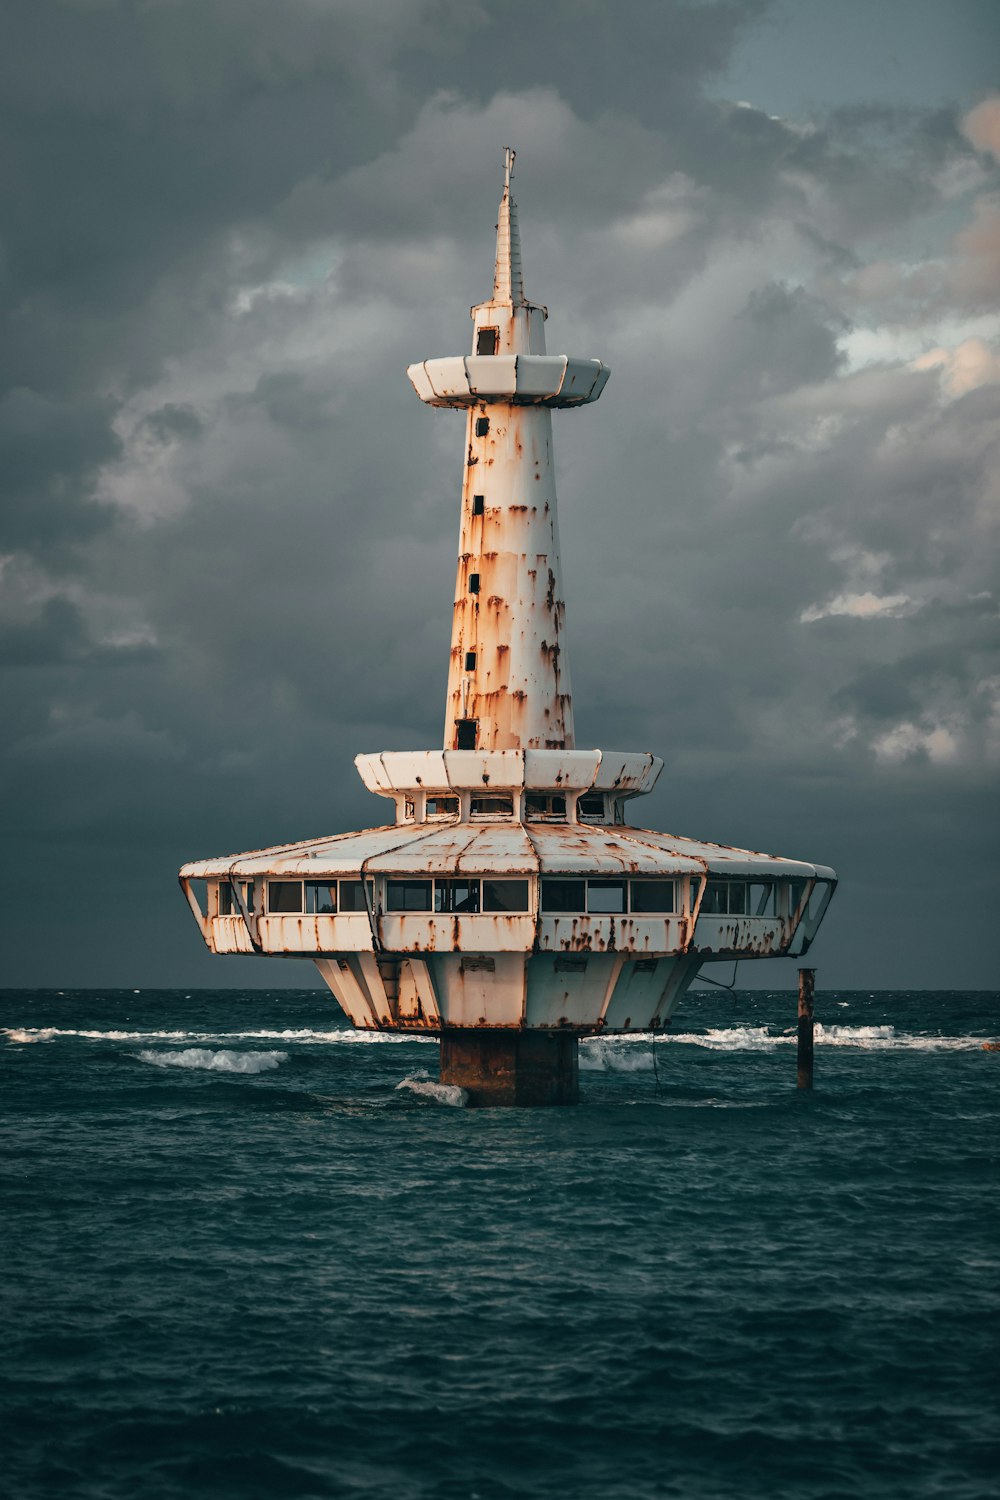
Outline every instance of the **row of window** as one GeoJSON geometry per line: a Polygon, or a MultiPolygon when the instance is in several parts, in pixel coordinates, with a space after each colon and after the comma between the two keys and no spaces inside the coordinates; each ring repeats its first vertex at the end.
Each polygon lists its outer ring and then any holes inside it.
{"type": "MultiPolygon", "coordinates": [[[[387,913],[479,914],[526,913],[531,910],[528,879],[462,877],[449,879],[393,878],[385,880],[385,908],[387,913]]],[[[680,883],[666,879],[584,878],[541,877],[540,909],[543,914],[638,915],[670,915],[683,908],[680,883]]],[[[334,915],[338,913],[365,913],[375,902],[373,881],[368,880],[368,902],[361,879],[323,881],[275,880],[267,881],[267,913],[275,914],[334,915]]],[[[775,882],[723,881],[709,880],[700,909],[701,915],[773,916],[776,910],[775,882]]],[[[220,881],[218,905],[219,915],[238,915],[239,904],[231,884],[220,881]]],[[[797,906],[804,882],[792,881],[790,896],[792,910],[797,906]]],[[[253,883],[241,882],[247,910],[253,910],[253,883]]],[[[699,881],[692,879],[692,903],[699,881]]]]}
{"type": "MultiPolygon", "coordinates": [[[[545,794],[525,793],[523,800],[523,817],[525,821],[568,821],[567,800],[564,794],[545,794]]],[[[472,795],[470,802],[470,818],[514,818],[515,806],[513,795],[494,794],[472,795]]],[[[460,816],[460,801],[457,796],[427,795],[425,802],[425,817],[460,816]]],[[[606,811],[605,798],[599,794],[581,795],[577,801],[577,815],[580,820],[603,820],[606,811]]],[[[412,819],[415,815],[415,802],[407,798],[405,805],[405,816],[412,819]]]]}

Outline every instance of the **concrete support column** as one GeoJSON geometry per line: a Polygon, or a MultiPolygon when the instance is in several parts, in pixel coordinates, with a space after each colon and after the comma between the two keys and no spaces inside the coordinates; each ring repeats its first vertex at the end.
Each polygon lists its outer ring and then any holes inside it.
{"type": "Polygon", "coordinates": [[[441,1034],[440,1082],[457,1085],[467,1091],[471,1107],[565,1105],[579,1102],[578,1040],[575,1034],[488,1029],[448,1029],[441,1034]]]}

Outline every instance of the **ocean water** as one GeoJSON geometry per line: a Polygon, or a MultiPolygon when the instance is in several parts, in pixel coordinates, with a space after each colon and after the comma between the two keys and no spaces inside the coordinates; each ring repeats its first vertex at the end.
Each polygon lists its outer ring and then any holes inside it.
{"type": "Polygon", "coordinates": [[[0,1493],[14,1500],[190,1500],[194,1497],[391,1497],[395,1500],[549,1497],[811,1500],[981,1500],[998,1492],[1000,1307],[997,1108],[1000,1056],[982,1045],[1000,1035],[1000,996],[968,993],[820,993],[814,1093],[796,1092],[793,993],[691,994],[664,1038],[592,1041],[582,1047],[582,1103],[575,1109],[467,1111],[460,1091],[436,1085],[437,1044],[358,1034],[317,992],[9,992],[0,995],[2,1323],[0,1493]]]}

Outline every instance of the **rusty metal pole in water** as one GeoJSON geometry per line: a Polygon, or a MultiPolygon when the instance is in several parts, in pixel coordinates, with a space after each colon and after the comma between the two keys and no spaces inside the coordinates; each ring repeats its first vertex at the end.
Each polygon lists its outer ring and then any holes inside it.
{"type": "Polygon", "coordinates": [[[813,1085],[814,1029],[814,1004],[815,970],[803,968],[799,970],[797,1053],[797,1088],[802,1089],[811,1089],[813,1085]]]}

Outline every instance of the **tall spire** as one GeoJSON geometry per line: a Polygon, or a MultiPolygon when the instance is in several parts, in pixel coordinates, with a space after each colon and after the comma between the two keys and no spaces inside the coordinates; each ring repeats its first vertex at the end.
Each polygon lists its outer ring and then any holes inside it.
{"type": "Polygon", "coordinates": [[[525,303],[520,240],[516,204],[510,191],[516,152],[508,146],[505,150],[505,183],[499,210],[493,296],[494,301],[506,302],[516,305],[525,303]]]}

